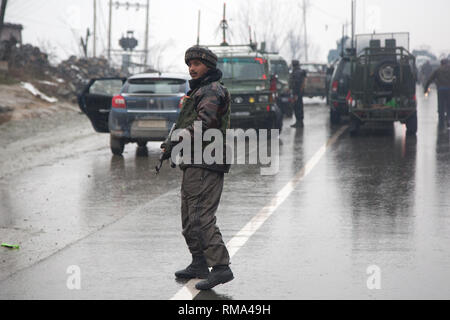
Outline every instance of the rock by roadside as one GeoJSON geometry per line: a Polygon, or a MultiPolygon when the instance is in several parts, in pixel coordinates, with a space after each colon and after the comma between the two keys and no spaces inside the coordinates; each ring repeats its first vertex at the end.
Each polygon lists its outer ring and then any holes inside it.
{"type": "Polygon", "coordinates": [[[70,110],[73,112],[78,112],[79,110],[75,104],[65,101],[60,101],[56,103],[51,103],[40,98],[34,95],[19,84],[15,84],[13,85],[0,85],[0,95],[2,99],[0,107],[0,125],[11,120],[19,120],[52,116],[53,114],[62,110],[70,110]]]}
{"type": "Polygon", "coordinates": [[[9,71],[4,75],[0,74],[4,79],[9,80],[13,79],[17,81],[29,82],[37,89],[46,95],[54,97],[60,100],[66,100],[76,104],[76,95],[82,90],[84,86],[90,78],[113,77],[125,77],[129,74],[124,73],[110,65],[107,59],[102,57],[92,58],[81,58],[73,56],[55,66],[51,65],[48,59],[48,55],[40,50],[40,49],[29,44],[20,45],[16,43],[7,41],[0,42],[0,60],[5,60],[8,64],[9,71]]]}

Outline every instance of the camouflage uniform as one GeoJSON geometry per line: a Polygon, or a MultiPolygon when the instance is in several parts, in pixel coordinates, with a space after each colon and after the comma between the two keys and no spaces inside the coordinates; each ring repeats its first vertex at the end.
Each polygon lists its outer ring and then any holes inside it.
{"type": "MultiPolygon", "coordinates": [[[[222,192],[225,173],[229,172],[230,166],[224,161],[223,164],[181,164],[180,167],[183,171],[183,177],[181,189],[182,204],[181,205],[183,234],[192,256],[205,256],[208,266],[229,265],[230,261],[229,255],[216,222],[215,214],[219,204],[222,192]]],[[[219,81],[222,75],[221,71],[217,69],[212,69],[201,79],[190,81],[191,90],[183,101],[183,106],[176,124],[176,129],[188,129],[193,139],[194,135],[194,121],[202,121],[202,131],[212,128],[219,129],[223,132],[223,139],[225,144],[226,129],[230,126],[230,95],[228,91],[219,81]]],[[[203,144],[203,149],[207,146],[203,144]]]]}

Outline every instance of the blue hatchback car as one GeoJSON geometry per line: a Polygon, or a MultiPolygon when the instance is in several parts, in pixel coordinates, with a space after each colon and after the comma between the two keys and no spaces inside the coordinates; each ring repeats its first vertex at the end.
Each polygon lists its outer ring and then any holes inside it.
{"type": "Polygon", "coordinates": [[[110,146],[113,154],[118,155],[123,154],[125,143],[136,143],[141,147],[145,147],[148,141],[161,141],[166,138],[180,111],[182,99],[189,90],[189,75],[163,73],[134,75],[127,79],[121,78],[109,78],[91,79],[78,98],[80,108],[89,118],[95,130],[102,133],[110,133],[110,146]]]}

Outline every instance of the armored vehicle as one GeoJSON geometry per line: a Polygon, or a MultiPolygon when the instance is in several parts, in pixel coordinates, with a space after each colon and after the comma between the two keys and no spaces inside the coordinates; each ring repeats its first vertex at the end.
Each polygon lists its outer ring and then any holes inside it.
{"type": "Polygon", "coordinates": [[[251,46],[245,45],[224,45],[220,46],[208,46],[218,57],[218,62],[217,66],[223,73],[223,82],[228,89],[232,97],[231,108],[231,128],[276,129],[282,130],[282,113],[277,104],[276,97],[276,89],[271,84],[271,80],[269,64],[267,58],[262,54],[254,50],[251,46]]]}
{"type": "Polygon", "coordinates": [[[350,86],[347,101],[349,108],[351,126],[350,130],[351,134],[356,134],[363,123],[370,122],[394,122],[399,121],[407,126],[407,134],[415,135],[417,131],[417,105],[415,92],[416,88],[416,73],[415,58],[409,51],[409,33],[392,33],[388,34],[373,34],[356,36],[356,43],[357,56],[352,60],[350,86]]]}

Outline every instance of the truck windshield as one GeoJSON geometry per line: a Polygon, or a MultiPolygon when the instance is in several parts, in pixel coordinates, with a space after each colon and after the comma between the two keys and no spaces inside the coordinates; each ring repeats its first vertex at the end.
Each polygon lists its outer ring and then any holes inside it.
{"type": "Polygon", "coordinates": [[[272,62],[271,60],[272,73],[277,75],[282,79],[288,79],[289,77],[289,69],[286,62],[282,60],[273,60],[272,62]]]}
{"type": "Polygon", "coordinates": [[[181,79],[159,79],[149,78],[143,78],[139,79],[130,79],[124,87],[123,89],[123,93],[132,93],[136,94],[140,93],[151,94],[172,94],[185,93],[186,85],[185,80],[181,79]]]}
{"type": "Polygon", "coordinates": [[[267,79],[265,72],[264,63],[266,63],[266,60],[259,58],[221,58],[218,62],[217,68],[223,72],[223,79],[244,80],[256,80],[267,79]]]}

